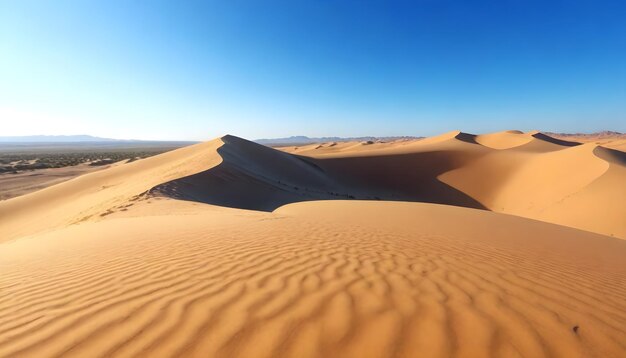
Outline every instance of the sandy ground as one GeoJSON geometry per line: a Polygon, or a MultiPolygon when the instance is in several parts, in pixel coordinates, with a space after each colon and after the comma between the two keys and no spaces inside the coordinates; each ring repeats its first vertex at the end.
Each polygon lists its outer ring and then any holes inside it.
{"type": "Polygon", "coordinates": [[[15,174],[0,174],[0,200],[4,200],[23,195],[57,184],[84,174],[108,168],[110,166],[91,166],[87,164],[80,164],[80,165],[58,168],[39,169],[26,171],[15,174]]]}
{"type": "Polygon", "coordinates": [[[570,134],[566,135],[552,134],[553,137],[560,139],[579,142],[584,143],[592,143],[603,146],[607,148],[615,149],[623,151],[626,151],[626,134],[622,133],[618,134],[614,132],[599,132],[601,133],[587,134],[570,134]]]}
{"type": "Polygon", "coordinates": [[[538,133],[506,132],[481,136],[453,132],[416,142],[380,143],[341,143],[279,151],[230,136],[88,174],[0,204],[0,357],[102,356],[295,357],[481,357],[488,356],[557,357],[623,357],[626,353],[626,254],[624,223],[624,153],[591,144],[576,145],[547,138],[538,133]]]}

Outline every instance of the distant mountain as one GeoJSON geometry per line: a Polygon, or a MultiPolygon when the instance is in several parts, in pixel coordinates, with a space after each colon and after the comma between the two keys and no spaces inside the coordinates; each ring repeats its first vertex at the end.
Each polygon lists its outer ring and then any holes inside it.
{"type": "Polygon", "coordinates": [[[37,143],[54,143],[65,142],[63,143],[72,142],[115,142],[120,140],[115,139],[98,137],[87,135],[32,135],[28,136],[0,136],[0,142],[7,143],[16,143],[20,142],[37,143]]]}
{"type": "Polygon", "coordinates": [[[372,136],[360,137],[318,137],[296,136],[292,136],[284,138],[260,139],[254,140],[257,143],[270,146],[293,145],[300,145],[316,143],[333,142],[360,141],[392,140],[407,139],[418,139],[424,137],[404,136],[376,137],[372,136]]]}
{"type": "Polygon", "coordinates": [[[626,137],[626,133],[623,133],[615,131],[599,131],[601,132],[587,133],[564,133],[544,132],[545,134],[556,137],[577,137],[586,138],[584,137],[601,139],[604,138],[619,138],[626,137]]]}
{"type": "Polygon", "coordinates": [[[123,139],[115,139],[91,136],[89,135],[34,135],[30,136],[0,136],[0,153],[35,151],[50,153],[52,152],[67,151],[106,150],[136,149],[139,148],[149,149],[154,148],[177,148],[197,143],[196,141],[166,141],[123,139]]]}

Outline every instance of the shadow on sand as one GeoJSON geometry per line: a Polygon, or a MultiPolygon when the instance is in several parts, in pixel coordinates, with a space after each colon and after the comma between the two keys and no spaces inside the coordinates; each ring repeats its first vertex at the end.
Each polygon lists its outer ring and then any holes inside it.
{"type": "Polygon", "coordinates": [[[436,203],[482,209],[487,209],[468,195],[440,181],[437,176],[460,166],[473,155],[459,151],[439,151],[404,154],[317,159],[289,154],[235,137],[226,136],[224,140],[225,144],[217,150],[223,160],[221,164],[203,172],[161,184],[150,190],[151,195],[161,196],[227,207],[271,212],[281,206],[291,203],[315,200],[386,200],[436,203]]]}

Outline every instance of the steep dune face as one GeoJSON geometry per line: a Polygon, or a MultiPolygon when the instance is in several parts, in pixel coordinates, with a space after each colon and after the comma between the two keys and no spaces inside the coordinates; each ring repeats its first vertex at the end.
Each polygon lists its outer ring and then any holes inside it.
{"type": "Polygon", "coordinates": [[[318,165],[335,176],[349,182],[349,187],[356,188],[363,182],[363,191],[372,193],[387,200],[406,200],[439,203],[485,209],[537,219],[624,238],[626,238],[626,222],[623,218],[626,212],[625,186],[626,178],[623,152],[596,146],[554,139],[537,132],[508,131],[476,136],[459,132],[451,132],[435,137],[393,146],[375,145],[367,150],[352,149],[338,152],[319,147],[314,157],[318,165]]]}
{"type": "Polygon", "coordinates": [[[553,206],[543,212],[541,218],[544,220],[622,238],[626,238],[626,184],[626,153],[597,146],[590,144],[589,146],[595,156],[608,163],[608,169],[583,189],[571,194],[553,206]]]}
{"type": "Polygon", "coordinates": [[[455,131],[422,140],[364,145],[356,143],[315,147],[318,155],[295,155],[263,146],[232,136],[193,146],[89,175],[22,197],[0,203],[0,234],[6,239],[87,220],[97,220],[113,212],[126,209],[146,196],[159,196],[243,209],[272,211],[283,205],[301,201],[343,199],[417,201],[485,209],[527,217],[626,238],[626,226],[621,218],[626,210],[624,196],[625,181],[623,153],[588,144],[583,145],[551,139],[540,133],[504,132],[480,136],[455,131]],[[35,219],[46,215],[46,220],[35,219]]]}
{"type": "Polygon", "coordinates": [[[376,150],[365,149],[340,152],[341,156],[314,158],[290,154],[269,148],[232,136],[222,138],[225,144],[217,150],[223,160],[221,164],[204,172],[165,183],[152,189],[151,194],[230,207],[270,211],[288,203],[311,200],[351,199],[420,201],[479,208],[485,208],[470,197],[437,179],[438,175],[461,166],[484,153],[481,147],[466,144],[467,135],[456,133],[439,139],[428,145],[422,144],[402,147],[384,146],[376,150]]]}
{"type": "Polygon", "coordinates": [[[224,144],[216,151],[222,159],[221,164],[200,173],[166,182],[151,189],[150,194],[223,206],[256,210],[271,211],[287,203],[317,199],[333,199],[332,193],[337,189],[338,185],[316,165],[302,158],[266,147],[232,136],[226,136],[221,139],[224,144]]]}
{"type": "Polygon", "coordinates": [[[580,143],[556,139],[537,131],[533,131],[525,133],[515,130],[485,134],[475,136],[476,143],[490,148],[499,150],[515,148],[519,151],[536,152],[556,151],[567,147],[579,145],[580,143]]]}
{"type": "Polygon", "coordinates": [[[187,176],[203,171],[219,164],[222,160],[215,150],[224,143],[218,139],[212,141],[183,148],[159,155],[78,177],[74,179],[27,195],[0,202],[0,241],[32,234],[42,230],[48,230],[87,220],[93,220],[107,215],[114,211],[129,207],[141,194],[155,186],[170,180],[187,176]]]}
{"type": "Polygon", "coordinates": [[[580,143],[578,142],[569,141],[555,138],[542,133],[538,131],[533,131],[528,133],[529,134],[534,138],[547,142],[562,146],[568,147],[580,145],[580,143]]]}
{"type": "Polygon", "coordinates": [[[273,213],[223,209],[181,201],[163,200],[148,205],[144,202],[126,212],[116,213],[101,221],[74,226],[1,245],[0,357],[94,356],[207,357],[384,357],[396,356],[461,357],[511,356],[534,357],[621,357],[626,350],[626,292],[625,241],[535,221],[478,210],[421,203],[322,201],[288,205],[273,213]],[[132,216],[133,210],[152,210],[150,215],[132,216]]]}
{"type": "MultiPolygon", "coordinates": [[[[579,146],[555,152],[550,152],[540,155],[533,156],[520,164],[497,191],[497,195],[491,204],[495,207],[501,206],[503,211],[522,214],[526,210],[537,214],[571,194],[580,192],[595,180],[603,175],[609,169],[609,164],[593,154],[593,147],[579,146]]],[[[600,201],[606,198],[598,197],[600,201]]]]}
{"type": "Polygon", "coordinates": [[[415,201],[436,203],[477,208],[485,208],[471,197],[442,181],[438,179],[439,175],[463,166],[487,153],[482,148],[471,144],[454,136],[449,138],[432,142],[428,144],[418,142],[412,146],[405,146],[401,148],[388,148],[377,151],[357,152],[346,155],[332,157],[328,156],[316,158],[315,163],[338,181],[347,187],[353,188],[356,198],[370,198],[374,195],[377,199],[388,200],[415,201]]]}
{"type": "Polygon", "coordinates": [[[474,198],[490,210],[532,218],[620,237],[626,237],[626,225],[621,218],[626,211],[626,187],[622,184],[626,178],[625,167],[622,159],[623,153],[596,146],[592,144],[587,144],[556,151],[548,151],[543,153],[513,152],[495,152],[463,167],[440,176],[441,180],[474,198]]]}

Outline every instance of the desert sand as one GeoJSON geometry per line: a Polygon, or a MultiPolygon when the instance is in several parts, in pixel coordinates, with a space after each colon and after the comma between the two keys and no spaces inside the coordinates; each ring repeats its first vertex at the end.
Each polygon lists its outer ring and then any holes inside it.
{"type": "Polygon", "coordinates": [[[389,200],[405,200],[437,203],[485,209],[559,224],[626,239],[626,153],[591,143],[580,143],[555,139],[538,132],[509,131],[482,135],[473,135],[456,131],[423,140],[368,144],[360,143],[337,143],[283,148],[288,152],[314,158],[314,163],[339,178],[354,192],[366,184],[368,192],[375,192],[377,197],[389,200]]]}
{"type": "Polygon", "coordinates": [[[602,132],[584,134],[578,133],[574,134],[554,133],[549,133],[550,136],[556,138],[570,141],[574,141],[584,143],[592,143],[613,149],[617,149],[622,151],[626,151],[626,133],[622,133],[609,131],[604,131],[602,132]]]}
{"type": "Polygon", "coordinates": [[[0,202],[0,357],[98,356],[299,357],[486,357],[491,356],[554,357],[624,357],[626,346],[626,153],[591,143],[558,140],[538,132],[503,132],[476,136],[456,131],[423,140],[380,143],[327,143],[277,150],[229,136],[95,172],[22,196],[0,202]]]}
{"type": "Polygon", "coordinates": [[[51,168],[31,170],[22,172],[16,174],[10,173],[0,174],[0,200],[4,200],[24,195],[62,182],[85,174],[110,167],[112,165],[96,166],[92,166],[88,164],[77,165],[59,168],[51,168]]]}

